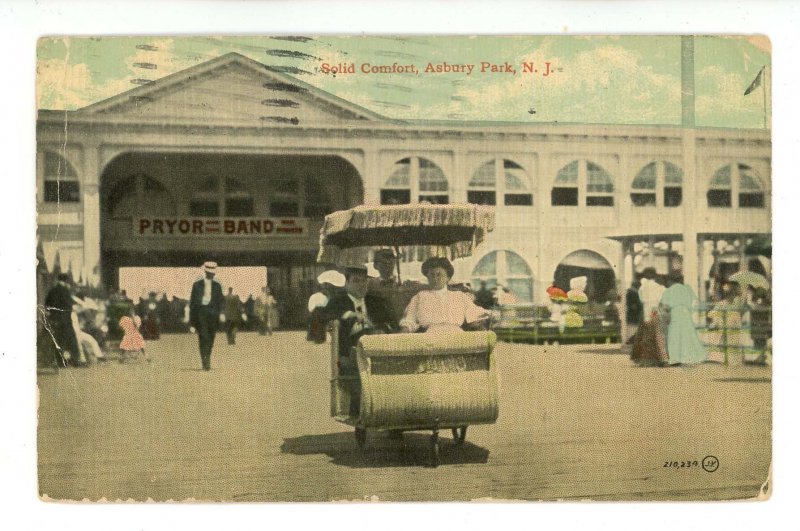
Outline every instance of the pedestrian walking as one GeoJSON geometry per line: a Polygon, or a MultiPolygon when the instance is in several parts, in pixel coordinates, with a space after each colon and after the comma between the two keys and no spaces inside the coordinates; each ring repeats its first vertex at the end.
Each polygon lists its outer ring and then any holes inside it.
{"type": "Polygon", "coordinates": [[[663,310],[659,306],[665,287],[656,281],[656,269],[647,267],[643,272],[639,294],[643,309],[643,319],[634,338],[631,359],[641,365],[666,365],[669,360],[666,343],[667,327],[663,310]]]}
{"type": "Polygon", "coordinates": [[[229,345],[236,345],[236,334],[244,319],[242,308],[242,303],[238,295],[233,293],[233,288],[228,288],[228,293],[225,297],[224,312],[226,323],[226,329],[227,341],[229,345]]]}
{"type": "Polygon", "coordinates": [[[142,320],[142,324],[140,330],[143,338],[147,340],[158,340],[160,337],[160,320],[158,316],[158,302],[155,292],[150,292],[142,307],[144,312],[140,316],[142,320]]]}
{"type": "Polygon", "coordinates": [[[252,294],[249,294],[247,299],[244,301],[243,306],[244,313],[247,317],[246,322],[245,329],[249,331],[257,331],[259,324],[257,315],[255,313],[255,299],[252,294]]]}
{"type": "Polygon", "coordinates": [[[279,319],[278,316],[277,305],[277,301],[273,295],[271,289],[267,287],[263,287],[264,295],[264,299],[262,308],[265,333],[272,335],[275,328],[277,328],[279,319]]]}
{"type": "Polygon", "coordinates": [[[692,310],[697,301],[697,297],[692,288],[684,283],[682,274],[674,273],[670,280],[671,286],[664,291],[660,303],[662,307],[667,312],[668,328],[666,344],[670,365],[703,363],[707,357],[705,349],[698,336],[692,315],[692,310]]]}
{"type": "Polygon", "coordinates": [[[211,367],[211,357],[215,336],[223,308],[224,298],[220,283],[214,279],[217,266],[216,262],[205,262],[204,267],[204,278],[200,279],[193,284],[190,299],[190,322],[198,334],[199,348],[203,370],[209,371],[211,367]]]}

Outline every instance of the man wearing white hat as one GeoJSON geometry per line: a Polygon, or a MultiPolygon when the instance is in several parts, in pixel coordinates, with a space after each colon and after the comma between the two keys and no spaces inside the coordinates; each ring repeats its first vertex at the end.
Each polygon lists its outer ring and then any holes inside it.
{"type": "MultiPolygon", "coordinates": [[[[343,376],[351,376],[360,377],[353,350],[362,335],[377,333],[390,333],[398,330],[399,326],[393,310],[383,298],[373,293],[368,293],[368,273],[366,267],[355,266],[345,268],[345,291],[332,297],[321,313],[326,322],[336,319],[340,321],[339,338],[339,374],[343,376]]],[[[360,379],[351,390],[350,414],[357,415],[360,405],[360,379]]]]}
{"type": "Polygon", "coordinates": [[[308,310],[310,314],[307,340],[317,343],[324,343],[327,337],[326,332],[326,323],[322,314],[330,299],[335,293],[337,289],[344,287],[345,283],[345,276],[336,270],[329,270],[322,273],[316,278],[319,285],[319,290],[310,296],[308,303],[308,310]]]}
{"type": "Polygon", "coordinates": [[[216,332],[219,325],[219,317],[223,308],[224,298],[222,288],[219,282],[214,279],[217,266],[216,262],[205,262],[204,267],[205,276],[194,283],[192,287],[190,302],[190,323],[198,333],[200,354],[203,370],[210,370],[210,361],[216,332]]]}

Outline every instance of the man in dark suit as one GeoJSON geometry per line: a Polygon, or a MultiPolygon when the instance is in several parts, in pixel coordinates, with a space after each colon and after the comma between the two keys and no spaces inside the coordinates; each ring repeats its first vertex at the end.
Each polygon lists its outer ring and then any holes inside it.
{"type": "Polygon", "coordinates": [[[639,289],[642,284],[638,275],[634,279],[631,285],[626,292],[626,319],[627,323],[634,326],[638,326],[643,321],[643,308],[641,300],[639,296],[639,289]]]}
{"type": "Polygon", "coordinates": [[[214,279],[217,265],[215,262],[206,262],[204,265],[205,277],[195,282],[192,287],[190,302],[190,323],[198,333],[200,354],[203,370],[210,370],[210,362],[215,336],[219,323],[220,314],[223,308],[224,298],[220,283],[214,279]]]}
{"type": "Polygon", "coordinates": [[[57,355],[56,364],[60,366],[71,365],[80,365],[80,353],[72,321],[73,300],[69,284],[68,274],[60,273],[56,283],[46,294],[45,304],[51,332],[56,344],[57,355]]]}
{"type": "MultiPolygon", "coordinates": [[[[340,319],[339,340],[339,375],[359,377],[357,363],[353,350],[361,336],[369,334],[396,332],[399,326],[393,311],[383,298],[373,293],[367,293],[369,284],[366,267],[350,267],[345,270],[345,292],[334,296],[322,311],[325,321],[340,319]]],[[[357,416],[360,404],[360,380],[351,391],[351,414],[357,416]]]]}

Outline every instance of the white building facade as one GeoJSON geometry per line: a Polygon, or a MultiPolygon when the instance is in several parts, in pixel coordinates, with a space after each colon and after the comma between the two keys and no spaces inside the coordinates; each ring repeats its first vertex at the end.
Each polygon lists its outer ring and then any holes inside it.
{"type": "MultiPolygon", "coordinates": [[[[58,255],[61,267],[93,284],[116,285],[119,266],[198,265],[211,255],[224,265],[260,265],[295,268],[294,277],[314,278],[320,224],[325,213],[365,203],[470,202],[496,205],[496,227],[473,257],[456,262],[456,280],[486,281],[510,286],[520,299],[541,302],[560,264],[610,270],[619,289],[653,256],[680,255],[687,282],[701,290],[721,254],[738,254],[742,268],[752,239],[771,234],[771,142],[768,130],[710,129],[651,126],[485,123],[472,124],[389,120],[235,53],[227,55],[76,111],[40,111],[37,124],[37,183],[38,231],[49,264],[58,255]]],[[[408,275],[419,276],[417,265],[405,264],[408,275]]]]}

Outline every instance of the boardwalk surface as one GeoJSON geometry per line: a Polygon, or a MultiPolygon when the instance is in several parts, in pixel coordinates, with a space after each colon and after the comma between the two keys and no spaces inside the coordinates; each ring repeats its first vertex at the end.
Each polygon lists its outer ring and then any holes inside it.
{"type": "Polygon", "coordinates": [[[357,449],[351,429],[328,418],[328,347],[308,344],[301,333],[285,332],[269,337],[241,333],[237,347],[226,346],[224,334],[218,335],[211,372],[201,372],[194,336],[169,335],[147,345],[154,362],[106,363],[85,369],[69,369],[39,376],[40,401],[38,442],[40,493],[52,499],[284,501],[370,500],[579,499],[610,500],[733,499],[755,497],[768,477],[771,458],[771,375],[768,367],[708,364],[692,368],[636,368],[613,346],[552,347],[499,344],[497,352],[501,380],[500,418],[495,425],[470,427],[463,448],[443,440],[439,468],[425,468],[427,434],[407,432],[402,442],[370,432],[365,450],[357,449]],[[717,470],[707,472],[701,464],[708,455],[718,460],[717,470]]]}

